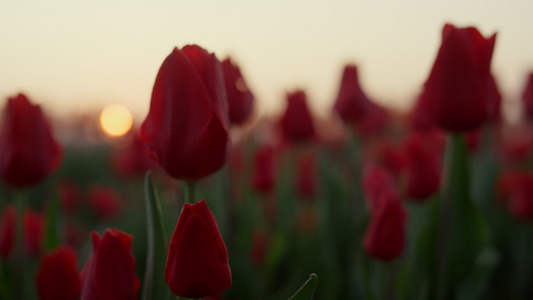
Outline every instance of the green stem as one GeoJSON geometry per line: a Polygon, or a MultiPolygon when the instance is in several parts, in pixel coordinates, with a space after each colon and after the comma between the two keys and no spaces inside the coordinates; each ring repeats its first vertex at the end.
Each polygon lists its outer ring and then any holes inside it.
{"type": "Polygon", "coordinates": [[[186,192],[187,194],[187,203],[193,204],[195,203],[196,193],[196,181],[188,181],[186,182],[187,188],[186,192]]]}
{"type": "Polygon", "coordinates": [[[394,298],[394,286],[395,272],[395,268],[393,263],[392,261],[390,262],[382,262],[382,273],[383,281],[384,285],[383,286],[384,290],[382,294],[384,300],[393,300],[394,298]]]}
{"type": "Polygon", "coordinates": [[[18,191],[15,197],[15,203],[17,212],[16,223],[16,233],[15,256],[16,269],[15,274],[15,291],[16,299],[25,299],[25,279],[26,256],[24,234],[24,212],[26,208],[26,195],[25,191],[18,191]]]}

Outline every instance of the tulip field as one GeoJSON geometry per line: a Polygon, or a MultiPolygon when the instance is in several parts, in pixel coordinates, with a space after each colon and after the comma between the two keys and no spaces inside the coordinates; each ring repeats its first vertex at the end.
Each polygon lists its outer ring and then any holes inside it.
{"type": "Polygon", "coordinates": [[[140,126],[134,126],[122,137],[110,137],[98,132],[91,140],[77,135],[75,143],[61,135],[43,107],[37,105],[22,91],[6,100],[0,126],[0,299],[87,300],[122,299],[364,299],[368,300],[449,299],[533,299],[533,127],[533,72],[521,92],[522,118],[509,123],[502,112],[503,100],[490,66],[498,35],[482,36],[475,27],[460,28],[446,23],[434,63],[412,109],[407,113],[394,112],[373,101],[360,84],[361,74],[355,64],[346,64],[327,118],[312,112],[304,88],[287,92],[285,109],[279,116],[257,118],[254,95],[234,58],[221,59],[197,44],[174,48],[162,61],[153,86],[148,113],[140,126]]]}

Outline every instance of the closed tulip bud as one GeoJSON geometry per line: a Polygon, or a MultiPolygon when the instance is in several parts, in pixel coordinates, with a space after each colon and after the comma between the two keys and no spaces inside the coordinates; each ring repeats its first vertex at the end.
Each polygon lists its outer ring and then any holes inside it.
{"type": "Polygon", "coordinates": [[[196,180],[207,176],[218,170],[225,164],[230,147],[228,109],[222,73],[219,61],[214,54],[210,53],[196,45],[189,45],[181,49],[175,48],[163,63],[157,75],[153,89],[149,112],[141,127],[140,133],[141,139],[148,144],[150,154],[172,178],[187,180],[196,180]]]}
{"type": "Polygon", "coordinates": [[[252,176],[252,186],[254,190],[264,193],[267,193],[272,191],[275,185],[276,168],[275,163],[274,151],[273,147],[268,145],[264,145],[257,150],[254,156],[254,172],[252,176]]]}
{"type": "Polygon", "coordinates": [[[81,300],[129,300],[137,299],[137,294],[140,287],[140,283],[135,272],[135,259],[132,253],[132,236],[115,229],[106,229],[101,238],[96,232],[92,232],[93,252],[87,261],[81,274],[82,288],[81,300]]]}
{"type": "Polygon", "coordinates": [[[173,293],[181,297],[198,298],[215,295],[230,288],[232,283],[231,272],[229,267],[227,250],[221,235],[215,218],[204,200],[193,204],[185,204],[180,215],[173,235],[170,244],[165,270],[165,279],[173,293]]]}
{"type": "Polygon", "coordinates": [[[230,58],[228,58],[221,62],[225,85],[229,108],[229,119],[231,124],[240,125],[247,121],[252,112],[254,104],[254,97],[247,85],[240,71],[239,67],[232,62],[230,58]]]}
{"type": "Polygon", "coordinates": [[[393,189],[395,186],[395,182],[392,173],[388,169],[369,163],[364,168],[362,181],[363,185],[363,189],[368,209],[372,215],[379,206],[380,201],[382,200],[381,195],[382,192],[389,189],[393,189]]]}
{"type": "Polygon", "coordinates": [[[423,200],[427,199],[432,195],[437,192],[440,186],[441,175],[440,158],[435,150],[426,147],[420,135],[412,135],[406,143],[407,160],[406,171],[406,191],[408,196],[416,200],[423,200]]]}
{"type": "Polygon", "coordinates": [[[36,275],[36,283],[38,295],[41,300],[78,300],[81,292],[81,283],[78,271],[79,267],[74,249],[67,246],[63,246],[47,254],[43,257],[36,275]]]}
{"type": "Polygon", "coordinates": [[[0,175],[5,182],[13,187],[22,188],[39,184],[49,175],[55,171],[59,166],[61,162],[62,150],[52,134],[51,126],[45,117],[39,105],[33,105],[24,94],[19,94],[13,98],[9,98],[4,114],[4,121],[0,135],[0,175]]]}
{"type": "Polygon", "coordinates": [[[334,109],[345,122],[353,122],[357,121],[365,115],[368,105],[370,101],[361,88],[359,84],[358,75],[356,66],[352,64],[345,65],[338,95],[334,105],[334,109]]]}
{"type": "Polygon", "coordinates": [[[300,90],[295,91],[295,92],[287,94],[287,107],[285,112],[281,118],[280,123],[282,134],[287,141],[295,143],[311,141],[316,137],[312,116],[307,103],[306,94],[300,90]]]}
{"type": "Polygon", "coordinates": [[[489,118],[494,107],[494,88],[490,72],[490,66],[496,37],[495,33],[489,38],[484,38],[475,27],[457,28],[449,24],[445,24],[442,35],[442,42],[432,69],[428,78],[424,85],[424,98],[427,102],[427,108],[432,118],[441,129],[453,132],[466,132],[477,128],[489,118]]]}
{"type": "Polygon", "coordinates": [[[392,260],[403,253],[405,241],[405,226],[407,214],[402,206],[396,191],[392,189],[387,189],[381,194],[378,208],[372,217],[363,242],[364,249],[369,255],[379,260],[388,261],[392,260]]]}

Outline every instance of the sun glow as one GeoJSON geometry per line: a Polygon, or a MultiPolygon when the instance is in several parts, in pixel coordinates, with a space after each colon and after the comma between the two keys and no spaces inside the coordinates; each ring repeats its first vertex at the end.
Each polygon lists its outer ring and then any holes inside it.
{"type": "Polygon", "coordinates": [[[100,124],[103,131],[108,135],[112,137],[117,137],[121,136],[125,134],[130,130],[132,126],[133,118],[131,112],[124,106],[115,104],[107,106],[103,109],[100,115],[100,124]]]}

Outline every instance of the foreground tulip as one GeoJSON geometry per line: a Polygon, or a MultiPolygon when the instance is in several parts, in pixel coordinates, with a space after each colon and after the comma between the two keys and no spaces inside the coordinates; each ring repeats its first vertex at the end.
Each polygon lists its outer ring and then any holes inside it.
{"type": "Polygon", "coordinates": [[[78,273],[78,264],[75,252],[73,248],[67,246],[63,246],[48,254],[43,257],[36,275],[36,284],[39,297],[42,300],[78,300],[81,292],[81,282],[78,273]]]}
{"type": "Polygon", "coordinates": [[[464,132],[478,128],[491,114],[494,107],[493,101],[495,96],[494,83],[490,73],[491,60],[496,38],[495,34],[487,39],[480,34],[477,29],[472,27],[464,28],[457,28],[447,23],[443,29],[441,46],[429,77],[424,85],[423,98],[426,102],[429,113],[437,125],[442,129],[453,132],[464,132]]]}
{"type": "Polygon", "coordinates": [[[185,204],[179,217],[170,245],[165,271],[165,279],[173,293],[181,297],[198,298],[215,295],[230,288],[232,283],[231,273],[228,261],[228,256],[225,244],[222,238],[215,218],[204,200],[193,204],[185,204]]]}
{"type": "Polygon", "coordinates": [[[407,214],[403,207],[395,190],[389,189],[381,194],[378,208],[372,218],[363,241],[363,245],[366,252],[373,257],[385,261],[390,261],[403,253],[405,241],[405,226],[407,214]]]}
{"type": "Polygon", "coordinates": [[[4,121],[0,135],[0,175],[5,182],[13,187],[22,188],[37,185],[58,168],[60,164],[62,155],[62,149],[52,135],[51,126],[41,110],[40,106],[32,104],[25,95],[19,94],[15,97],[9,98],[4,114],[4,121]]]}
{"type": "Polygon", "coordinates": [[[312,116],[308,106],[306,96],[304,92],[300,90],[295,91],[295,92],[287,94],[287,108],[280,122],[282,134],[285,139],[290,142],[296,143],[309,141],[315,138],[315,131],[312,116]]]}
{"type": "Polygon", "coordinates": [[[81,300],[130,300],[137,299],[137,293],[140,287],[140,283],[135,273],[135,259],[132,254],[132,236],[115,229],[107,229],[101,237],[95,232],[92,232],[93,251],[86,264],[81,274],[82,288],[81,300]]]}
{"type": "Polygon", "coordinates": [[[209,175],[220,169],[226,161],[230,146],[228,110],[226,96],[220,64],[215,55],[195,45],[189,45],[181,49],[175,48],[163,63],[157,75],[153,89],[149,112],[141,127],[140,136],[148,145],[150,154],[171,177],[190,181],[199,179],[209,175]]]}
{"type": "Polygon", "coordinates": [[[364,116],[368,105],[370,101],[361,88],[359,84],[357,69],[355,65],[350,64],[345,66],[339,91],[336,101],[334,105],[334,109],[345,122],[352,122],[357,121],[364,116]]]}
{"type": "Polygon", "coordinates": [[[231,124],[240,125],[249,119],[249,117],[252,112],[254,104],[254,96],[248,88],[238,66],[233,63],[230,58],[228,58],[221,62],[223,72],[229,108],[229,119],[231,124]]]}

